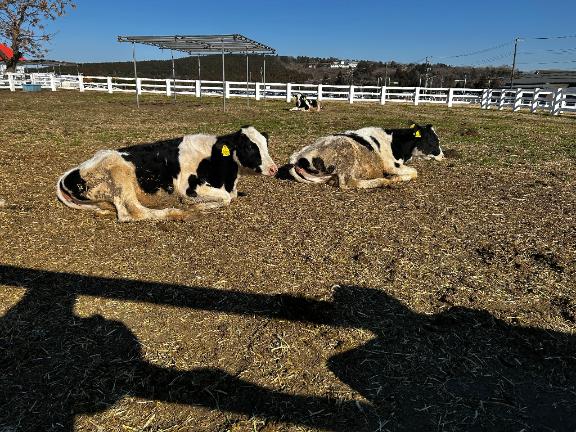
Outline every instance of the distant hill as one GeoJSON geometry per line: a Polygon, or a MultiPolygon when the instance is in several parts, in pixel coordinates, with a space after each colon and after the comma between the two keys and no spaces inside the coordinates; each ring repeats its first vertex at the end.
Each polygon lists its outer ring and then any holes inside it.
{"type": "MultiPolygon", "coordinates": [[[[506,66],[477,68],[473,67],[456,67],[443,64],[402,64],[394,62],[385,63],[369,61],[359,61],[356,69],[342,69],[330,68],[330,63],[338,59],[326,58],[274,56],[266,56],[266,78],[267,82],[321,83],[328,84],[383,85],[387,76],[390,85],[410,86],[425,85],[427,79],[429,87],[462,87],[465,79],[467,87],[501,87],[509,80],[510,68],[506,66]]],[[[91,63],[80,64],[77,69],[85,75],[95,75],[132,77],[134,73],[132,61],[125,62],[91,63]]],[[[172,76],[172,60],[153,60],[151,61],[138,61],[138,76],[152,78],[168,78],[172,76]]],[[[226,79],[232,81],[246,81],[246,57],[242,55],[227,55],[225,60],[226,68],[226,79]]],[[[201,57],[201,80],[220,80],[222,71],[221,55],[201,57]]],[[[197,56],[175,59],[176,77],[182,79],[198,79],[197,56]]],[[[250,81],[263,81],[263,56],[249,56],[249,67],[250,81]]],[[[61,67],[61,73],[77,73],[76,67],[61,67]]]]}

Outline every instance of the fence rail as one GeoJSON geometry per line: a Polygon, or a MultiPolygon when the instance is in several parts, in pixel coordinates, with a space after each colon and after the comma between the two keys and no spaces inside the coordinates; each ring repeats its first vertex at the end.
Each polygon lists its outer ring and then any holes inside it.
{"type": "Polygon", "coordinates": [[[0,89],[8,89],[14,91],[21,89],[23,84],[36,84],[53,91],[60,89],[80,90],[80,92],[97,91],[112,93],[119,92],[145,94],[163,94],[167,96],[183,95],[236,97],[260,99],[278,99],[290,102],[295,93],[305,94],[308,98],[320,100],[347,101],[351,103],[378,103],[383,105],[387,103],[442,104],[451,107],[455,105],[478,105],[483,109],[492,109],[501,110],[508,108],[514,111],[525,109],[531,112],[543,111],[555,115],[566,113],[576,113],[576,94],[561,88],[553,89],[492,89],[365,86],[317,84],[243,82],[172,79],[130,78],[102,76],[63,75],[35,73],[31,74],[9,74],[5,77],[0,77],[0,89]]]}

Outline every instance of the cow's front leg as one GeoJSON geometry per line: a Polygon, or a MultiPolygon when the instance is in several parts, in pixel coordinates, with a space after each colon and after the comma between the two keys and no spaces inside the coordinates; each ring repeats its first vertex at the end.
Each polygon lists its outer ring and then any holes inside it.
{"type": "Polygon", "coordinates": [[[386,168],[385,173],[390,174],[392,177],[389,179],[395,182],[408,181],[413,180],[417,178],[417,171],[415,168],[407,166],[401,163],[395,162],[394,166],[386,168]]]}
{"type": "Polygon", "coordinates": [[[344,188],[341,182],[340,186],[342,189],[351,188],[368,189],[388,186],[396,182],[392,179],[383,178],[369,179],[359,179],[351,178],[346,180],[344,188]]]}
{"type": "Polygon", "coordinates": [[[189,203],[193,209],[197,209],[201,210],[212,209],[224,206],[230,204],[230,203],[234,196],[224,189],[219,188],[215,188],[207,184],[198,185],[193,191],[188,190],[185,198],[185,202],[189,203]]]}

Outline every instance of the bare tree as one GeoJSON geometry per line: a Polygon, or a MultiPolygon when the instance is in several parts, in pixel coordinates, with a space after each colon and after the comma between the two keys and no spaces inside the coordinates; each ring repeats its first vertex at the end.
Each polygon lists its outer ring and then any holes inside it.
{"type": "Polygon", "coordinates": [[[75,8],[74,0],[0,0],[0,40],[4,39],[13,51],[11,59],[0,51],[0,58],[6,66],[8,71],[14,71],[24,52],[34,57],[41,57],[47,50],[42,45],[50,40],[53,35],[46,32],[44,22],[52,21],[65,14],[68,7],[75,8]]]}

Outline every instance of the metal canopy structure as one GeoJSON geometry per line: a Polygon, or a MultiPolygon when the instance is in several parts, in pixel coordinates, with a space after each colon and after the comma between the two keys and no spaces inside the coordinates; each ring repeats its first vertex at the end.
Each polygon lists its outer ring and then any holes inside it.
{"type": "Polygon", "coordinates": [[[230,53],[275,54],[275,49],[239,34],[233,34],[229,35],[185,35],[163,36],[118,36],[118,42],[125,42],[140,43],[157,47],[163,49],[168,49],[185,52],[192,54],[215,54],[223,52],[230,53]]]}
{"type": "MultiPolygon", "coordinates": [[[[133,57],[135,78],[137,78],[136,58],[134,45],[138,43],[157,47],[161,49],[169,49],[173,51],[185,52],[189,54],[198,56],[198,75],[200,80],[200,55],[217,54],[222,54],[223,109],[226,110],[225,91],[225,54],[246,54],[246,59],[247,69],[246,84],[248,89],[248,54],[263,54],[263,68],[264,72],[263,77],[265,87],[266,80],[265,75],[266,66],[265,59],[266,54],[276,55],[276,50],[268,46],[239,34],[228,34],[226,35],[184,35],[162,36],[118,36],[118,42],[125,42],[132,43],[133,47],[133,57]]],[[[174,85],[174,97],[176,97],[176,90],[174,58],[172,53],[172,77],[174,85]]],[[[136,92],[137,103],[139,106],[138,92],[136,92]]]]}

